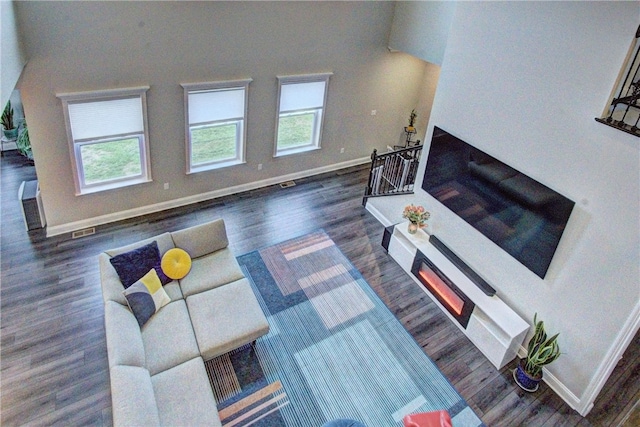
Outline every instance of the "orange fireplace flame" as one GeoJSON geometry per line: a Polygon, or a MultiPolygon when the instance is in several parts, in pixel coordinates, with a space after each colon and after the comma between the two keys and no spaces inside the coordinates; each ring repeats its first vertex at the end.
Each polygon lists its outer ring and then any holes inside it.
{"type": "Polygon", "coordinates": [[[464,301],[431,270],[420,269],[419,275],[435,294],[441,297],[441,300],[453,310],[457,315],[461,315],[464,303],[464,301]]]}

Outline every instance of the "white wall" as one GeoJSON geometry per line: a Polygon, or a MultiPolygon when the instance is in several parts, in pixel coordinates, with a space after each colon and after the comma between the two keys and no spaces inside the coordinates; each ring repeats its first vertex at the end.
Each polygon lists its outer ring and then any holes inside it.
{"type": "Polygon", "coordinates": [[[387,44],[393,13],[393,2],[18,2],[17,8],[29,57],[20,86],[29,126],[37,174],[40,181],[49,230],[84,225],[141,212],[148,207],[163,207],[186,200],[193,201],[217,191],[263,183],[270,178],[291,175],[368,158],[373,148],[381,149],[394,142],[410,111],[416,105],[424,74],[425,63],[406,54],[388,52],[387,44]],[[55,93],[130,87],[149,84],[148,109],[153,183],[83,196],[75,196],[62,108],[55,93]],[[185,172],[183,100],[180,83],[247,78],[254,79],[249,88],[247,164],[188,176],[185,172]],[[275,121],[277,75],[313,73],[331,71],[322,146],[322,150],[276,159],[272,158],[275,121]],[[165,182],[170,184],[170,190],[162,189],[165,182]]]}
{"type": "MultiPolygon", "coordinates": [[[[560,394],[582,412],[587,411],[607,365],[612,363],[613,347],[624,328],[637,323],[640,300],[640,142],[638,138],[595,122],[594,118],[601,114],[638,25],[640,10],[637,2],[462,2],[457,5],[430,120],[427,141],[435,124],[576,201],[576,206],[546,278],[540,279],[421,190],[418,197],[434,214],[434,232],[494,286],[503,300],[529,321],[537,311],[550,332],[560,332],[561,358],[549,366],[549,376],[560,394]]],[[[423,161],[419,173],[421,177],[425,166],[423,161]]]]}
{"type": "Polygon", "coordinates": [[[14,2],[9,0],[0,0],[0,44],[0,61],[1,65],[0,78],[1,83],[0,92],[0,105],[3,110],[12,93],[26,61],[26,57],[22,49],[19,41],[18,30],[16,23],[14,8],[14,2]]]}

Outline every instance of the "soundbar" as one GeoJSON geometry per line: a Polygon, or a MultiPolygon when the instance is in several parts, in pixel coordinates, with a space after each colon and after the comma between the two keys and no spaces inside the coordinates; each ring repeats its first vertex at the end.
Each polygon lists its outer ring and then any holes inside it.
{"type": "Polygon", "coordinates": [[[430,235],[429,242],[435,247],[461,271],[488,296],[493,296],[496,294],[496,290],[492,287],[474,271],[442,242],[434,235],[430,235]]]}

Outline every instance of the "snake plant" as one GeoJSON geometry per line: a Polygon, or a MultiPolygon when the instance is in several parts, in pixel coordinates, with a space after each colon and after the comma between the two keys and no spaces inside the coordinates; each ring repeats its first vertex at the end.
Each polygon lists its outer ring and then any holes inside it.
{"type": "Polygon", "coordinates": [[[556,360],[561,355],[557,339],[559,335],[558,333],[547,339],[547,334],[542,320],[537,321],[537,312],[534,316],[534,323],[535,327],[534,334],[528,344],[528,350],[524,365],[524,371],[534,378],[541,377],[542,373],[542,367],[556,360]]]}

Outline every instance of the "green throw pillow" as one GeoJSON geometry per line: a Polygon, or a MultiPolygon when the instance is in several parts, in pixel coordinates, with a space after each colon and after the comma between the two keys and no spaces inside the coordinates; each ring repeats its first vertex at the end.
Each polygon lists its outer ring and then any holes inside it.
{"type": "Polygon", "coordinates": [[[123,291],[129,306],[140,326],[142,328],[147,321],[164,306],[171,301],[164,289],[155,269],[151,268],[146,275],[123,291]]]}

